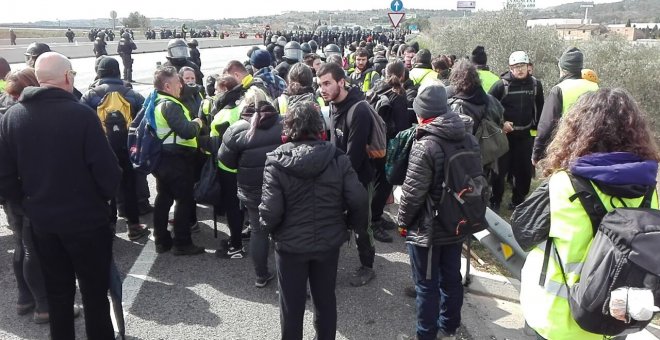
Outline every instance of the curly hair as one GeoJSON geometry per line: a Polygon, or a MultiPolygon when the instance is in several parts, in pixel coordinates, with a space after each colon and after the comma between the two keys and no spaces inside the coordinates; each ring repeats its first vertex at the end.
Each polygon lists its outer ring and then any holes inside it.
{"type": "Polygon", "coordinates": [[[324,128],[324,125],[319,106],[315,103],[310,101],[303,101],[293,106],[288,110],[284,120],[284,133],[287,137],[289,142],[293,142],[305,140],[313,140],[320,139],[320,135],[324,128]]]}
{"type": "Polygon", "coordinates": [[[608,89],[604,88],[595,92],[584,94],[570,110],[564,114],[560,122],[553,140],[548,147],[545,157],[539,164],[543,172],[543,176],[549,176],[558,171],[566,169],[578,158],[592,153],[605,152],[630,152],[645,160],[651,160],[660,161],[660,154],[655,140],[650,128],[647,114],[640,108],[635,100],[626,90],[620,88],[608,89]]]}
{"type": "Polygon", "coordinates": [[[472,94],[482,85],[476,68],[473,63],[468,60],[460,60],[452,67],[449,79],[450,84],[454,87],[457,93],[472,94]]]}

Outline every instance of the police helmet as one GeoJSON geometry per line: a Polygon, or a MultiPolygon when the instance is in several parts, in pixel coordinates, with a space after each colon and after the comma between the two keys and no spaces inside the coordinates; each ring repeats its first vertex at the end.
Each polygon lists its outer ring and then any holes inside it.
{"type": "Polygon", "coordinates": [[[271,43],[276,43],[278,39],[278,36],[277,35],[273,35],[271,38],[271,43]]]}
{"type": "Polygon", "coordinates": [[[284,48],[284,58],[285,58],[290,61],[294,61],[298,62],[302,60],[303,54],[303,52],[299,43],[295,41],[291,41],[286,44],[284,48]]]}
{"type": "Polygon", "coordinates": [[[188,41],[188,46],[191,47],[197,47],[199,45],[197,40],[196,39],[192,39],[189,43],[188,41]]]}
{"type": "Polygon", "coordinates": [[[316,53],[317,49],[318,49],[318,45],[315,40],[310,40],[308,43],[312,52],[312,53],[316,53]]]}
{"type": "Polygon", "coordinates": [[[260,49],[259,46],[253,46],[248,50],[247,55],[247,57],[250,58],[253,52],[260,49]]]}
{"type": "Polygon", "coordinates": [[[286,37],[282,36],[278,37],[276,44],[280,46],[285,47],[287,43],[287,41],[286,37]]]}
{"type": "Polygon", "coordinates": [[[301,45],[300,43],[301,50],[302,50],[304,54],[312,53],[310,45],[307,43],[302,43],[301,45]]]}
{"type": "Polygon", "coordinates": [[[131,35],[130,37],[130,33],[126,32],[122,34],[122,38],[127,40],[130,39],[131,35]]]}
{"type": "Polygon", "coordinates": [[[169,41],[167,48],[167,58],[178,59],[185,59],[190,57],[187,45],[184,40],[180,39],[173,39],[169,41]]]}
{"type": "Polygon", "coordinates": [[[46,52],[50,52],[51,50],[49,46],[47,44],[39,42],[33,42],[27,48],[25,53],[24,53],[26,57],[36,57],[46,52]]]}
{"type": "Polygon", "coordinates": [[[325,56],[327,57],[333,54],[337,54],[337,55],[341,56],[341,51],[339,47],[335,44],[327,44],[323,51],[325,56]]]}
{"type": "Polygon", "coordinates": [[[100,32],[98,32],[97,37],[103,39],[106,37],[106,33],[102,31],[100,32]]]}

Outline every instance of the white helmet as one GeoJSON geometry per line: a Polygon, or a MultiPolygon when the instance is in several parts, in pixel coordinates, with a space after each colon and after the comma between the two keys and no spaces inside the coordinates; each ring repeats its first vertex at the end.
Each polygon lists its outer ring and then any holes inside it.
{"type": "Polygon", "coordinates": [[[510,55],[509,60],[509,66],[515,65],[518,64],[528,64],[531,62],[527,53],[523,51],[515,51],[510,55]]]}

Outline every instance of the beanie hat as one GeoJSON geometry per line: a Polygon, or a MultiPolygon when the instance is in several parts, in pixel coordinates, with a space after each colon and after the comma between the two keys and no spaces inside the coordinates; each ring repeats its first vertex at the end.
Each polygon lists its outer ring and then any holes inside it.
{"type": "Polygon", "coordinates": [[[271,63],[271,57],[269,52],[265,50],[260,49],[253,52],[250,57],[250,64],[252,65],[254,69],[260,69],[269,66],[271,63]]]}
{"type": "Polygon", "coordinates": [[[97,66],[97,78],[120,78],[121,76],[120,71],[119,64],[117,60],[111,57],[102,57],[104,58],[99,58],[97,66]]]}
{"type": "Polygon", "coordinates": [[[418,117],[425,119],[436,117],[448,113],[447,96],[445,88],[442,84],[432,84],[421,88],[419,93],[413,103],[413,109],[418,117]]]}
{"type": "Polygon", "coordinates": [[[420,64],[425,64],[430,65],[432,57],[430,51],[427,49],[421,49],[416,55],[416,62],[420,64]]]}
{"type": "Polygon", "coordinates": [[[572,47],[563,52],[559,60],[559,67],[575,75],[580,75],[583,67],[584,54],[576,47],[572,47]]]}
{"type": "Polygon", "coordinates": [[[478,65],[487,65],[487,55],[483,46],[477,46],[472,52],[471,58],[470,59],[473,64],[478,65]]]}

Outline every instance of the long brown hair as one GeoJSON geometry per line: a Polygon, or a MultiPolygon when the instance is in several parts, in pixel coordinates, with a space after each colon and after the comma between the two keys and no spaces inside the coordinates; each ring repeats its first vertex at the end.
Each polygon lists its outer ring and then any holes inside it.
{"type": "Polygon", "coordinates": [[[468,60],[462,59],[453,66],[451,72],[449,79],[450,85],[454,86],[456,93],[473,94],[481,85],[481,81],[475,65],[468,60]]]}
{"type": "Polygon", "coordinates": [[[390,62],[386,65],[386,72],[387,77],[386,81],[391,87],[394,92],[400,95],[405,94],[405,90],[401,80],[405,74],[405,65],[399,59],[394,61],[390,62]]]}
{"type": "Polygon", "coordinates": [[[560,170],[569,168],[570,164],[578,158],[592,153],[603,152],[630,152],[645,160],[651,160],[660,161],[660,153],[650,128],[647,114],[640,108],[635,100],[626,90],[619,88],[612,89],[601,89],[596,92],[584,94],[570,110],[564,114],[560,122],[555,135],[546,152],[547,156],[540,163],[544,176],[549,176],[560,170]]]}
{"type": "Polygon", "coordinates": [[[39,85],[33,68],[28,67],[23,69],[11,71],[10,73],[6,75],[5,79],[7,83],[6,84],[5,91],[14,98],[18,98],[21,94],[24,88],[30,86],[34,86],[38,87],[39,85]]]}

